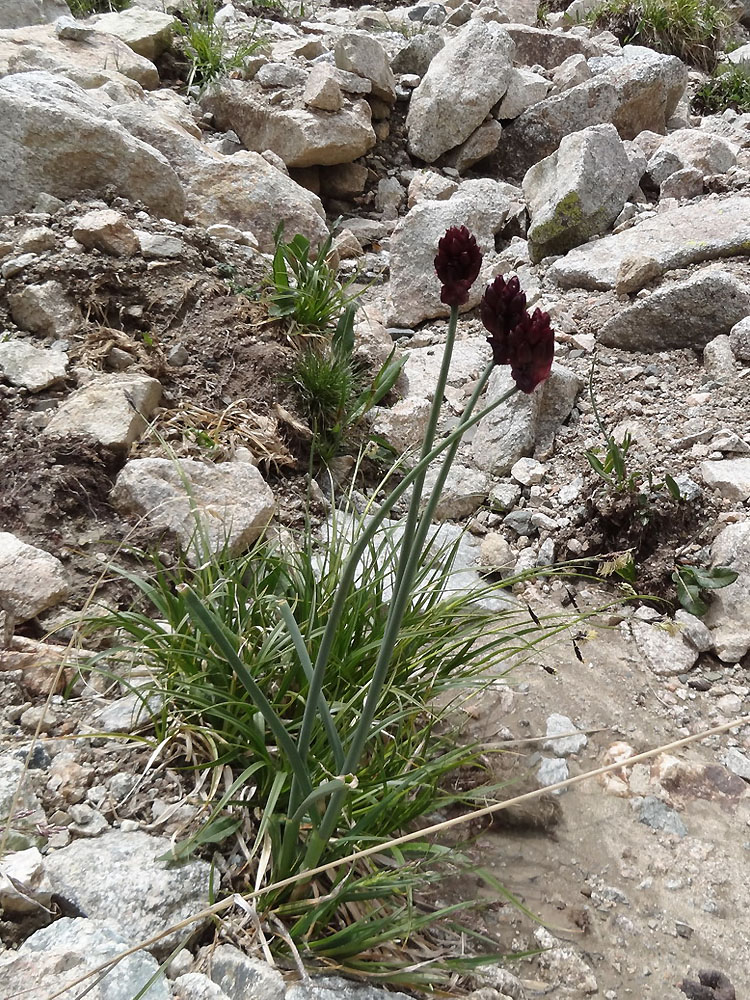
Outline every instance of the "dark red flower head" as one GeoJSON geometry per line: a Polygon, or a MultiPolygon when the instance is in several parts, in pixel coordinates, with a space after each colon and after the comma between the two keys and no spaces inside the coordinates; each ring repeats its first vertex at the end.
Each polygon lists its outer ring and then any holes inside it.
{"type": "Polygon", "coordinates": [[[442,284],[441,301],[450,306],[464,305],[468,300],[469,291],[478,276],[482,260],[482,256],[474,237],[465,226],[449,228],[438,244],[438,251],[434,264],[437,275],[442,284]]]}
{"type": "Polygon", "coordinates": [[[519,389],[526,393],[530,393],[549,377],[554,356],[554,333],[551,326],[549,315],[537,308],[531,316],[526,313],[508,336],[508,352],[511,374],[519,389]]]}
{"type": "Polygon", "coordinates": [[[507,341],[509,334],[526,313],[526,295],[520,288],[519,278],[515,277],[506,282],[503,276],[498,276],[487,288],[481,301],[480,312],[482,323],[491,335],[488,340],[493,350],[493,358],[496,365],[508,364],[507,341]]]}

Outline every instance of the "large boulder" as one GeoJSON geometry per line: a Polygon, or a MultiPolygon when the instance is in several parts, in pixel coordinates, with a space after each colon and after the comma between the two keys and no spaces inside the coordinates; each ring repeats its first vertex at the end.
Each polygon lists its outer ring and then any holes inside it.
{"type": "MultiPolygon", "coordinates": [[[[615,288],[623,268],[639,260],[652,266],[644,270],[644,284],[656,275],[671,269],[718,258],[750,254],[750,198],[737,196],[720,201],[703,200],[699,203],[662,212],[620,233],[605,237],[594,244],[574,249],[550,268],[548,274],[562,287],[575,287],[606,290],[615,288]]],[[[634,292],[643,285],[628,289],[634,292]]]]}
{"type": "Polygon", "coordinates": [[[531,217],[528,236],[531,259],[536,262],[549,255],[561,254],[608,229],[619,213],[639,180],[614,125],[603,124],[582,130],[564,138],[557,151],[531,168],[524,177],[523,188],[531,217]]]}
{"type": "Polygon", "coordinates": [[[10,0],[0,5],[0,29],[10,29],[33,25],[53,22],[59,17],[69,15],[70,11],[65,0],[10,0]]]}
{"type": "MultiPolygon", "coordinates": [[[[512,186],[487,179],[465,181],[450,199],[438,201],[426,200],[416,204],[396,228],[391,239],[391,267],[389,320],[395,325],[410,327],[426,319],[447,315],[450,309],[440,302],[440,285],[435,275],[433,263],[439,240],[451,226],[466,225],[474,235],[483,254],[490,256],[484,262],[490,265],[494,251],[494,237],[522,202],[521,192],[512,186]]],[[[468,308],[475,306],[484,291],[481,275],[470,292],[468,308]]]]}
{"type": "Polygon", "coordinates": [[[302,233],[316,246],[328,235],[322,203],[316,195],[302,187],[258,153],[242,150],[228,157],[216,152],[201,142],[189,128],[191,123],[183,121],[180,105],[172,101],[167,103],[148,96],[145,101],[118,105],[111,109],[113,116],[135,136],[159,150],[171,163],[184,186],[187,212],[194,221],[207,227],[214,224],[227,223],[242,231],[252,230],[262,251],[274,251],[274,230],[282,222],[286,233],[302,233]]]}
{"type": "Polygon", "coordinates": [[[602,344],[622,349],[652,352],[683,348],[701,349],[716,336],[727,335],[735,323],[750,313],[750,287],[715,265],[692,277],[660,288],[647,297],[624,309],[607,322],[600,331],[599,339],[602,344]]]}
{"type": "Polygon", "coordinates": [[[273,150],[289,168],[347,163],[363,155],[375,144],[375,134],[372,128],[370,108],[366,100],[345,95],[343,106],[336,112],[309,107],[273,103],[269,93],[252,84],[235,80],[225,80],[205,93],[201,100],[202,105],[213,114],[218,128],[234,130],[248,149],[257,152],[273,150]]]}
{"type": "Polygon", "coordinates": [[[0,31],[0,77],[18,73],[40,70],[66,77],[86,89],[98,87],[111,80],[130,79],[146,89],[159,87],[159,75],[153,63],[135,52],[120,39],[108,34],[94,32],[84,41],[58,37],[52,24],[41,24],[16,29],[0,31]]]}
{"type": "Polygon", "coordinates": [[[428,162],[433,162],[444,153],[465,141],[482,123],[491,110],[505,94],[513,66],[514,44],[505,28],[497,24],[474,19],[458,32],[432,60],[422,81],[412,95],[406,122],[409,149],[412,155],[428,162]]]}
{"type": "Polygon", "coordinates": [[[0,214],[10,214],[30,210],[42,192],[64,199],[86,192],[101,195],[108,189],[132,200],[143,202],[152,213],[179,222],[184,215],[185,196],[177,176],[164,156],[126,131],[105,108],[74,83],[46,72],[28,72],[0,79],[0,174],[4,177],[0,192],[0,214]]]}

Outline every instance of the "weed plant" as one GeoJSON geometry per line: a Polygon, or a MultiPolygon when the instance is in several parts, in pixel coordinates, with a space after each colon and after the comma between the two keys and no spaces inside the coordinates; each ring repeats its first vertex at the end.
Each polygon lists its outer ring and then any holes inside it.
{"type": "Polygon", "coordinates": [[[254,38],[230,50],[223,28],[215,23],[216,8],[214,0],[196,0],[182,8],[180,17],[175,23],[175,34],[181,39],[182,47],[190,66],[187,84],[188,89],[196,86],[202,89],[212,82],[228,75],[231,71],[242,68],[246,59],[265,43],[263,38],[254,38]]]}
{"type": "Polygon", "coordinates": [[[728,109],[733,109],[740,113],[750,111],[750,67],[726,63],[717,67],[709,78],[696,92],[692,103],[698,114],[718,114],[728,109]]]}
{"type": "Polygon", "coordinates": [[[93,14],[115,12],[119,12],[130,7],[130,0],[68,0],[68,5],[73,16],[79,18],[84,18],[93,14]]]}
{"type": "Polygon", "coordinates": [[[692,65],[707,71],[712,70],[734,21],[723,2],[715,0],[607,0],[590,13],[587,20],[594,27],[611,30],[624,43],[645,45],[663,53],[675,55],[692,65]]]}

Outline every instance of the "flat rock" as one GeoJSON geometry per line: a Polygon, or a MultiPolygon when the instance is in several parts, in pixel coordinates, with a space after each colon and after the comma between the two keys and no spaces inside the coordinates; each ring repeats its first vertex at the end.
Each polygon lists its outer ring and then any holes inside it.
{"type": "Polygon", "coordinates": [[[401,992],[387,990],[367,983],[357,983],[342,977],[330,976],[310,978],[305,982],[295,982],[288,987],[286,993],[286,1000],[411,1000],[410,996],[401,992]]]}
{"type": "Polygon", "coordinates": [[[530,256],[534,263],[546,256],[563,253],[605,231],[616,219],[639,180],[615,127],[609,123],[584,129],[563,138],[556,152],[530,168],[523,179],[523,189],[531,217],[528,235],[530,256]]]}
{"type": "MultiPolygon", "coordinates": [[[[61,1000],[72,1000],[77,991],[64,989],[67,985],[128,948],[134,942],[100,920],[63,917],[29,936],[16,952],[8,952],[0,957],[0,978],[7,996],[16,995],[35,1000],[55,994],[61,996],[61,1000]]],[[[159,962],[147,953],[142,951],[128,956],[116,964],[98,984],[95,977],[88,981],[87,1000],[131,1000],[159,970],[159,962]]],[[[143,1000],[170,1000],[172,994],[168,983],[163,977],[159,977],[142,995],[143,1000]]]]}
{"type": "MultiPolygon", "coordinates": [[[[439,501],[433,516],[438,520],[458,520],[469,517],[483,504],[487,497],[491,480],[488,474],[476,469],[456,462],[452,465],[440,494],[439,501]]],[[[425,479],[425,499],[434,485],[440,468],[438,463],[428,469],[425,479]]]]}
{"type": "Polygon", "coordinates": [[[134,137],[115,121],[108,110],[73,82],[46,72],[25,72],[0,79],[0,171],[5,179],[0,191],[0,213],[7,214],[31,210],[40,194],[44,193],[66,200],[86,191],[99,195],[110,189],[132,201],[142,201],[151,213],[181,222],[185,207],[185,196],[177,176],[164,156],[151,146],[134,137]]]}
{"type": "Polygon", "coordinates": [[[32,618],[65,598],[69,589],[68,581],[62,563],[55,557],[43,550],[22,541],[12,534],[0,531],[0,605],[4,605],[18,620],[23,621],[32,618]]]}
{"type": "Polygon", "coordinates": [[[750,458],[734,458],[715,461],[702,461],[700,468],[702,477],[705,484],[727,499],[743,501],[750,499],[750,458]]]}
{"type": "Polygon", "coordinates": [[[553,712],[546,720],[546,739],[542,745],[543,749],[552,751],[558,758],[578,753],[587,746],[588,738],[584,733],[577,732],[577,728],[570,718],[553,712]]]}
{"type": "Polygon", "coordinates": [[[556,31],[525,24],[510,24],[505,28],[515,44],[515,63],[526,66],[540,65],[546,69],[554,69],[571,56],[588,54],[589,44],[586,38],[570,32],[556,31]]]}
{"type": "Polygon", "coordinates": [[[656,676],[663,677],[675,676],[687,672],[693,668],[699,655],[698,651],[681,632],[673,633],[657,625],[634,619],[630,621],[630,628],[637,650],[636,654],[656,676]]]}
{"type": "Polygon", "coordinates": [[[101,375],[87,385],[73,393],[60,405],[44,431],[47,436],[90,436],[105,446],[125,448],[134,442],[142,433],[151,414],[160,401],[162,389],[158,380],[142,374],[101,375]]]}
{"type": "Polygon", "coordinates": [[[143,516],[155,531],[169,531],[192,556],[203,558],[205,546],[212,553],[221,552],[226,547],[232,555],[242,552],[263,533],[274,512],[274,496],[259,471],[252,465],[240,462],[211,464],[188,459],[173,461],[165,459],[150,458],[130,460],[118,476],[112,495],[112,502],[122,511],[143,516]]]}
{"type": "Polygon", "coordinates": [[[727,566],[739,573],[737,580],[727,587],[712,591],[709,609],[705,617],[705,623],[711,629],[717,655],[725,662],[732,663],[740,661],[750,649],[750,521],[745,520],[725,527],[713,542],[711,549],[711,566],[727,566]]]}
{"type": "Polygon", "coordinates": [[[734,196],[723,200],[703,200],[698,203],[668,210],[637,224],[624,232],[607,236],[589,245],[574,249],[549,268],[548,274],[559,286],[607,290],[615,287],[620,269],[625,261],[639,257],[653,259],[662,272],[700,262],[732,256],[750,254],[750,197],[734,196]]]}
{"type": "MultiPolygon", "coordinates": [[[[49,853],[45,859],[45,877],[51,889],[77,905],[90,919],[98,921],[133,943],[151,937],[208,905],[209,863],[195,858],[177,867],[158,858],[171,852],[172,844],[168,838],[152,837],[141,831],[127,832],[109,830],[95,840],[76,840],[65,848],[49,853]],[[94,871],[106,871],[106,878],[91,878],[94,871]]],[[[186,934],[182,931],[170,935],[152,949],[157,957],[165,957],[186,934]]],[[[195,930],[200,930],[201,923],[196,921],[195,930]]]]}
{"type": "Polygon", "coordinates": [[[656,289],[651,295],[623,309],[603,325],[598,338],[600,343],[625,350],[658,351],[679,348],[702,348],[719,335],[727,335],[735,323],[750,312],[750,286],[743,283],[727,272],[711,267],[690,278],[656,289]]]}
{"type": "Polygon", "coordinates": [[[0,77],[33,71],[45,71],[70,80],[87,89],[101,86],[112,80],[132,80],[145,89],[156,89],[159,85],[159,75],[152,62],[133,51],[127,44],[112,35],[93,32],[83,45],[77,41],[59,37],[51,23],[0,31],[0,77]]]}
{"type": "Polygon", "coordinates": [[[23,340],[0,341],[0,376],[12,385],[24,388],[31,392],[36,392],[46,388],[65,378],[68,365],[68,355],[61,351],[37,348],[23,340]]]}
{"type": "Polygon", "coordinates": [[[171,43],[175,19],[172,15],[156,10],[145,9],[140,6],[132,6],[122,10],[98,15],[90,23],[97,32],[103,32],[119,39],[135,52],[152,62],[165,51],[171,43]]]}
{"type": "Polygon", "coordinates": [[[495,23],[473,19],[458,32],[432,60],[420,84],[412,94],[406,121],[409,151],[413,156],[432,163],[442,154],[462,143],[480,126],[492,108],[504,95],[511,75],[514,49],[513,43],[505,28],[495,23]]]}

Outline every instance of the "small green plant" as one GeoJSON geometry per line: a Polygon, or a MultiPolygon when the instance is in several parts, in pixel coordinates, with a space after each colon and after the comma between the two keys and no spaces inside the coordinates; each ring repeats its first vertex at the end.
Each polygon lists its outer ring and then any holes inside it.
{"type": "Polygon", "coordinates": [[[721,589],[734,583],[738,576],[737,572],[727,567],[717,567],[706,569],[690,565],[683,565],[676,568],[672,575],[672,579],[676,585],[678,599],[682,607],[690,613],[701,618],[708,610],[708,605],[703,592],[707,590],[721,589]]]}
{"type": "Polygon", "coordinates": [[[743,64],[726,63],[717,67],[709,78],[696,92],[693,102],[694,109],[701,114],[717,114],[731,108],[739,112],[750,112],[750,68],[743,64]]]}
{"type": "Polygon", "coordinates": [[[372,407],[377,405],[393,388],[407,358],[396,358],[394,349],[373,378],[369,381],[361,365],[354,359],[354,320],[357,306],[350,302],[345,308],[332,335],[303,338],[300,345],[300,354],[289,379],[295,388],[312,426],[314,449],[326,463],[335,455],[343,438],[356,428],[372,407]]]}
{"type": "Polygon", "coordinates": [[[270,316],[288,319],[293,325],[295,333],[320,332],[335,326],[347,305],[357,297],[350,289],[357,278],[356,274],[343,284],[338,279],[336,271],[328,261],[333,239],[331,234],[321,243],[315,255],[311,257],[311,243],[304,235],[298,233],[288,243],[283,240],[283,227],[279,227],[275,234],[275,250],[271,271],[270,316]]]}
{"type": "Polygon", "coordinates": [[[93,14],[115,12],[119,12],[130,7],[130,0],[68,0],[68,5],[73,16],[79,18],[83,18],[93,14]]]}
{"type": "Polygon", "coordinates": [[[196,0],[182,8],[179,19],[175,23],[175,34],[181,39],[182,47],[190,66],[187,82],[188,89],[196,86],[202,89],[212,82],[227,75],[233,70],[241,68],[247,58],[255,52],[265,41],[261,38],[253,38],[237,46],[233,51],[229,51],[228,44],[223,28],[215,23],[216,8],[214,0],[196,0]]]}
{"type": "Polygon", "coordinates": [[[672,54],[697,67],[709,71],[714,67],[725,38],[734,22],[723,2],[715,0],[607,0],[589,14],[587,19],[592,26],[610,30],[624,43],[645,45],[663,53],[672,54]]]}

